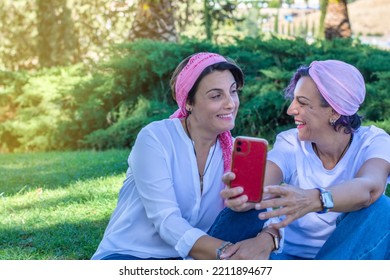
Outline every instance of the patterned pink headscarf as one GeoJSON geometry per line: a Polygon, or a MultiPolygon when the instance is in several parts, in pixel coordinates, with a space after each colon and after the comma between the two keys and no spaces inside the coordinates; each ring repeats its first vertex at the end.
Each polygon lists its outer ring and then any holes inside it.
{"type": "Polygon", "coordinates": [[[350,116],[355,114],[358,110],[360,105],[364,100],[366,91],[365,90],[365,83],[362,75],[357,68],[347,63],[336,60],[326,60],[324,61],[313,61],[310,65],[309,74],[315,83],[318,89],[324,98],[335,111],[341,115],[350,116]]]}
{"type": "MultiPolygon", "coordinates": [[[[186,103],[188,96],[189,92],[204,69],[211,65],[221,62],[228,62],[223,56],[214,53],[202,52],[203,53],[198,53],[192,56],[185,67],[181,71],[177,77],[175,87],[176,101],[179,107],[169,118],[182,118],[187,117],[188,113],[186,109],[186,103]]],[[[225,131],[219,135],[219,139],[223,153],[224,167],[224,172],[230,171],[230,167],[232,147],[232,137],[230,131],[225,131]]]]}

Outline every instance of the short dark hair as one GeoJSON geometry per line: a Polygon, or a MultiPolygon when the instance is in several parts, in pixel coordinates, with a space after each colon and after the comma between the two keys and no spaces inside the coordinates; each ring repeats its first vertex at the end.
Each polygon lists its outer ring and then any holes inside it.
{"type": "MultiPolygon", "coordinates": [[[[362,117],[356,113],[350,116],[341,115],[339,119],[335,122],[334,127],[334,131],[338,131],[343,128],[345,133],[348,134],[355,132],[361,125],[362,117]]],[[[293,100],[294,96],[294,91],[296,87],[297,81],[302,77],[310,77],[309,71],[310,67],[308,66],[300,66],[296,71],[290,81],[288,85],[284,90],[284,97],[289,100],[293,100]]],[[[320,92],[320,107],[331,107],[322,95],[320,92]]]]}

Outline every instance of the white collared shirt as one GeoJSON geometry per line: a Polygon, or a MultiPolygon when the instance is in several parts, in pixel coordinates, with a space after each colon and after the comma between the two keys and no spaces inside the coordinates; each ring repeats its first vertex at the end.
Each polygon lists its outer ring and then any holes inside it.
{"type": "Polygon", "coordinates": [[[194,244],[201,236],[205,235],[224,205],[220,192],[224,187],[222,181],[223,167],[222,150],[217,140],[215,154],[211,157],[213,146],[210,150],[206,165],[212,159],[204,178],[203,194],[200,193],[200,184],[196,159],[191,141],[186,134],[179,119],[167,119],[150,123],[140,131],[128,159],[129,166],[123,186],[120,190],[118,204],[110,219],[102,240],[92,259],[100,259],[105,256],[114,253],[127,254],[143,258],[153,257],[157,258],[186,257],[194,244]]]}

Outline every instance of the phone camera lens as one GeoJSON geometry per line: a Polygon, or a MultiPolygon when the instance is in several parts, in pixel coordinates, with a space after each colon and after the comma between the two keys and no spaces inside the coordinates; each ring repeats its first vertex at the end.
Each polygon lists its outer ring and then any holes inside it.
{"type": "Polygon", "coordinates": [[[243,142],[239,141],[238,140],[237,145],[242,145],[242,143],[243,142]]]}
{"type": "Polygon", "coordinates": [[[241,152],[241,148],[239,147],[238,147],[235,149],[239,152],[241,152]]]}

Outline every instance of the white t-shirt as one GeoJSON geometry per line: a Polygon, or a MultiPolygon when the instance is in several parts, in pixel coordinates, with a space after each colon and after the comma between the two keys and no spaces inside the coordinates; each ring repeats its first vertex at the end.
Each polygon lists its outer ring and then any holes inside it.
{"type": "Polygon", "coordinates": [[[179,119],[166,119],[149,124],[141,130],[132,149],[128,160],[129,166],[124,184],[120,192],[117,206],[112,215],[101,242],[92,259],[99,259],[107,255],[114,253],[128,254],[143,258],[153,257],[157,258],[186,257],[196,241],[207,232],[224,205],[220,192],[224,187],[222,181],[223,167],[222,150],[218,140],[214,154],[211,158],[214,147],[211,147],[206,164],[206,166],[211,162],[204,177],[203,194],[200,193],[200,184],[196,159],[191,141],[186,134],[179,119]]]}
{"type": "MultiPolygon", "coordinates": [[[[283,182],[304,189],[311,189],[317,187],[325,188],[353,178],[365,161],[372,158],[380,158],[390,162],[390,136],[381,129],[374,126],[360,127],[358,131],[354,133],[353,140],[349,148],[346,153],[340,161],[332,170],[328,170],[323,167],[322,163],[315,153],[312,148],[311,142],[298,140],[298,129],[293,129],[280,133],[277,137],[273,148],[268,155],[268,159],[278,165],[283,173],[283,182]]],[[[295,221],[285,228],[285,239],[283,252],[292,255],[308,258],[313,258],[333,231],[335,227],[336,219],[341,213],[330,212],[325,214],[309,213],[295,221]]],[[[388,184],[390,181],[390,177],[388,177],[388,184]]]]}

